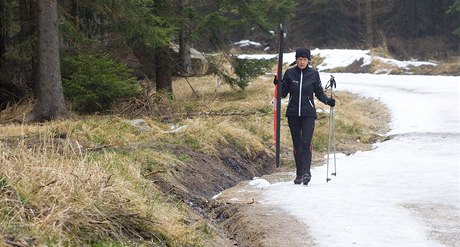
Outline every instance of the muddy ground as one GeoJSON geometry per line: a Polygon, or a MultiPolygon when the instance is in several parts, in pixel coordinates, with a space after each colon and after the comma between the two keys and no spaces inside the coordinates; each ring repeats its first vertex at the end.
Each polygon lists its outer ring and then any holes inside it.
{"type": "MultiPolygon", "coordinates": [[[[222,225],[230,232],[234,234],[239,246],[270,246],[274,247],[291,246],[314,246],[308,231],[308,227],[293,217],[275,208],[260,204],[260,190],[255,189],[251,190],[251,186],[246,186],[250,181],[243,181],[236,186],[229,189],[220,194],[216,199],[222,205],[221,208],[224,208],[224,212],[230,216],[222,225]]],[[[268,175],[262,177],[271,183],[274,182],[287,181],[293,179],[294,172],[281,172],[268,175]]]]}
{"type": "MultiPolygon", "coordinates": [[[[183,170],[177,171],[173,177],[160,174],[156,175],[151,179],[165,192],[171,194],[184,201],[207,219],[218,234],[213,242],[209,246],[306,246],[313,246],[307,226],[294,218],[286,215],[277,209],[268,207],[260,203],[261,198],[258,192],[242,188],[255,177],[262,177],[270,182],[294,180],[294,170],[281,164],[280,168],[275,168],[273,154],[261,153],[254,157],[246,157],[241,154],[237,147],[228,146],[219,148],[220,152],[217,157],[210,157],[186,148],[175,147],[176,155],[186,155],[191,158],[183,170]]],[[[353,143],[348,151],[344,149],[344,153],[354,153],[356,149],[366,150],[372,147],[368,144],[361,144],[353,143]]],[[[323,154],[316,153],[314,158],[313,166],[323,164],[322,160],[323,154]]],[[[291,156],[290,147],[282,147],[282,153],[286,156],[291,156]]]]}

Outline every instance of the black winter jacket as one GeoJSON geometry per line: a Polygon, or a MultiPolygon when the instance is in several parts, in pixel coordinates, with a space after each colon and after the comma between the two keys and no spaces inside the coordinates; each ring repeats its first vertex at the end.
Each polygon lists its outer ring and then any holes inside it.
{"type": "Polygon", "coordinates": [[[281,95],[284,99],[290,93],[289,103],[286,112],[286,116],[308,116],[316,118],[317,117],[315,105],[313,98],[313,94],[314,92],[317,99],[324,103],[329,99],[326,95],[323,90],[318,71],[309,67],[302,70],[296,66],[297,67],[287,69],[281,82],[281,95]]]}

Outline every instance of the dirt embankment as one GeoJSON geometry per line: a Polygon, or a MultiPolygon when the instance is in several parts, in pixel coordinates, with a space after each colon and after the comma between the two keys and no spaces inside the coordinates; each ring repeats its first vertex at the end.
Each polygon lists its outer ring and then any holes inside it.
{"type": "Polygon", "coordinates": [[[218,157],[211,157],[186,148],[176,148],[176,155],[186,155],[190,158],[185,169],[178,172],[173,177],[160,174],[154,175],[152,179],[163,191],[174,195],[185,202],[209,220],[219,235],[210,246],[303,246],[310,242],[306,226],[292,217],[286,216],[276,209],[266,207],[259,203],[260,199],[258,192],[254,191],[239,190],[254,177],[260,177],[265,174],[279,174],[283,172],[284,176],[265,175],[264,177],[270,181],[290,180],[292,175],[287,167],[275,168],[273,162],[273,157],[267,153],[261,153],[254,157],[246,157],[241,155],[237,147],[227,146],[221,148],[218,157]],[[215,200],[213,196],[220,194],[219,198],[215,200]],[[237,197],[237,201],[232,200],[237,197]]]}
{"type": "MultiPolygon", "coordinates": [[[[260,153],[253,157],[247,157],[235,146],[222,146],[217,156],[211,157],[189,149],[175,147],[176,155],[186,155],[191,158],[184,169],[176,173],[173,177],[160,174],[153,176],[153,181],[159,185],[164,192],[171,193],[186,202],[205,217],[220,235],[209,246],[277,246],[314,246],[306,225],[276,209],[267,207],[260,203],[261,198],[256,190],[252,191],[248,190],[247,183],[255,177],[262,177],[271,182],[292,180],[294,175],[292,168],[283,165],[279,168],[275,168],[273,155],[268,153],[260,153]],[[217,199],[213,199],[214,195],[219,195],[217,199]]],[[[361,150],[367,150],[371,148],[371,143],[352,142],[354,143],[341,143],[341,147],[348,147],[349,150],[342,148],[341,152],[349,154],[361,150]]],[[[313,166],[323,164],[324,153],[319,152],[314,155],[313,166]]],[[[386,127],[388,122],[388,117],[376,114],[371,117],[386,127]]],[[[282,147],[282,152],[286,158],[292,155],[289,147],[282,147]]],[[[378,141],[377,137],[373,142],[378,141]]]]}
{"type": "Polygon", "coordinates": [[[175,147],[175,155],[186,155],[191,158],[187,161],[187,166],[176,172],[174,176],[158,173],[151,178],[165,193],[172,194],[177,198],[185,202],[192,207],[204,217],[208,219],[210,223],[219,235],[213,241],[209,246],[255,246],[253,240],[248,241],[244,241],[244,238],[248,238],[247,232],[251,235],[250,229],[239,230],[246,226],[245,219],[251,219],[250,212],[245,209],[245,205],[231,205],[224,202],[220,202],[212,199],[212,197],[223,191],[236,185],[239,181],[251,180],[252,178],[272,173],[276,171],[273,165],[273,157],[267,153],[261,153],[253,157],[246,157],[242,155],[240,150],[234,146],[219,147],[219,155],[212,157],[192,150],[186,147],[175,147]],[[237,215],[243,213],[246,215],[240,216],[237,215]]]}
{"type": "MultiPolygon", "coordinates": [[[[227,219],[220,224],[229,232],[232,233],[239,246],[262,246],[266,247],[299,246],[315,246],[309,233],[308,227],[295,218],[275,208],[269,207],[260,203],[262,199],[260,195],[260,191],[251,186],[248,186],[249,181],[244,181],[235,186],[221,193],[217,199],[218,203],[217,212],[221,212],[221,215],[225,215],[227,219]]],[[[294,173],[290,172],[279,172],[262,177],[270,182],[289,181],[293,179],[294,173]]],[[[286,170],[282,168],[280,170],[286,170]]]]}

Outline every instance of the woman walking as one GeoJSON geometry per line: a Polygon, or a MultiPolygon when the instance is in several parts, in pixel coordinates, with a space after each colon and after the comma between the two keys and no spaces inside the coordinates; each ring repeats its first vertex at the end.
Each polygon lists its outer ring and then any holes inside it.
{"type": "MultiPolygon", "coordinates": [[[[308,66],[311,56],[310,50],[305,48],[300,48],[296,50],[296,66],[288,69],[286,71],[281,82],[281,97],[285,98],[289,93],[289,102],[286,113],[293,143],[295,163],[296,163],[296,177],[293,183],[308,185],[311,179],[311,174],[310,170],[312,158],[312,147],[311,142],[314,130],[315,120],[317,117],[313,95],[322,102],[332,107],[335,107],[335,100],[327,97],[323,90],[318,71],[308,66]]],[[[275,79],[274,83],[277,84],[279,82],[275,79]]]]}

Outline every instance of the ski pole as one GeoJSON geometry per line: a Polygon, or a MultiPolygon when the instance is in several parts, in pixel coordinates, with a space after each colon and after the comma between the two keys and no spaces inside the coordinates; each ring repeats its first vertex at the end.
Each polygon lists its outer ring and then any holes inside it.
{"type": "MultiPolygon", "coordinates": [[[[280,130],[281,124],[280,126],[281,106],[281,87],[279,82],[275,87],[274,100],[275,104],[274,111],[274,129],[275,151],[275,164],[278,169],[280,162],[280,130]]],[[[284,44],[284,39],[286,36],[286,28],[280,23],[279,30],[279,41],[278,58],[278,62],[276,78],[281,83],[282,73],[283,60],[284,44]]]]}
{"type": "MultiPolygon", "coordinates": [[[[335,133],[334,114],[334,110],[332,106],[330,107],[329,122],[328,140],[327,151],[327,171],[326,182],[330,181],[332,179],[330,178],[329,177],[329,158],[331,145],[332,145],[333,149],[334,163],[334,172],[330,175],[336,176],[336,154],[335,133]],[[332,139],[332,143],[331,144],[331,139],[332,139]]],[[[326,89],[330,88],[331,90],[331,97],[329,98],[333,99],[333,88],[337,87],[336,86],[336,83],[334,78],[331,74],[331,78],[326,85],[326,89]]]]}

